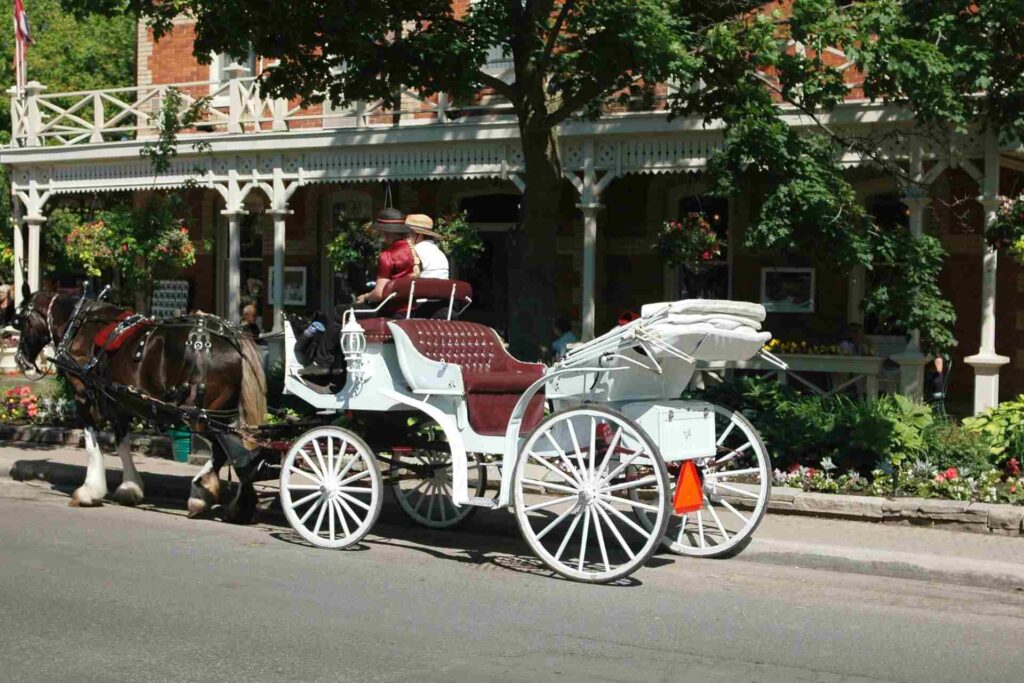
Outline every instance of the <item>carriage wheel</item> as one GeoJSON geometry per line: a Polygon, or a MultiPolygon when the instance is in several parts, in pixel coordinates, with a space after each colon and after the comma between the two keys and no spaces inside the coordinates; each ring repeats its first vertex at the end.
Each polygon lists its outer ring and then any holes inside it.
{"type": "MultiPolygon", "coordinates": [[[[671,552],[682,555],[705,557],[730,557],[738,553],[749,543],[751,535],[764,516],[771,488],[771,469],[769,455],[757,431],[745,416],[721,406],[709,404],[715,414],[715,432],[717,436],[717,456],[695,461],[703,482],[703,504],[701,509],[687,514],[672,514],[663,542],[671,552]]],[[[645,528],[652,528],[654,516],[637,509],[639,519],[645,528]]],[[[678,467],[672,467],[672,481],[673,493],[678,475],[678,467]]]]}
{"type": "MultiPolygon", "coordinates": [[[[454,527],[469,518],[479,508],[471,505],[455,506],[452,500],[452,459],[449,451],[431,450],[402,454],[394,453],[390,474],[393,481],[391,490],[401,509],[415,522],[429,528],[441,529],[454,527]]],[[[487,486],[486,465],[480,462],[477,455],[468,453],[468,484],[471,498],[483,496],[487,486]]]]}
{"type": "Polygon", "coordinates": [[[644,564],[659,544],[670,515],[670,484],[664,462],[656,446],[634,422],[617,412],[601,407],[574,407],[547,417],[529,436],[518,457],[513,475],[515,513],[523,536],[537,555],[554,571],[571,579],[597,583],[608,582],[627,576],[644,564]],[[652,527],[645,528],[634,521],[633,510],[649,512],[652,527]],[[635,488],[649,493],[643,500],[633,500],[628,493],[635,488]]]}
{"type": "Polygon", "coordinates": [[[343,548],[359,542],[376,522],[382,507],[383,482],[374,454],[362,439],[346,429],[329,426],[314,429],[302,435],[292,446],[285,457],[280,478],[280,491],[282,507],[289,523],[298,534],[314,545],[327,548],[343,548]]]}

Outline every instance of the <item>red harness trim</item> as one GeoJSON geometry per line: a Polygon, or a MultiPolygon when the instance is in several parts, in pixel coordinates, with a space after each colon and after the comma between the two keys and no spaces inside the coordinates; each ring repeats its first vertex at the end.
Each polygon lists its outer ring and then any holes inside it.
{"type": "Polygon", "coordinates": [[[131,312],[122,312],[117,318],[99,331],[94,338],[94,346],[104,348],[109,352],[116,351],[139,332],[154,323],[152,320],[144,318],[127,328],[119,334],[114,339],[110,339],[110,337],[121,322],[133,315],[131,312]]]}

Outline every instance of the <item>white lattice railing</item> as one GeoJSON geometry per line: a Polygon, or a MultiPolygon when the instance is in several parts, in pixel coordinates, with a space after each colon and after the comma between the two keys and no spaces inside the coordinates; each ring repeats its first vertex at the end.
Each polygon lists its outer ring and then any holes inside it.
{"type": "Polygon", "coordinates": [[[454,119],[509,115],[508,106],[501,102],[489,101],[454,108],[443,93],[428,98],[413,89],[403,89],[388,101],[357,102],[345,107],[333,107],[329,104],[305,106],[263,95],[257,78],[239,77],[218,83],[198,82],[61,93],[45,93],[45,87],[35,82],[29,83],[20,93],[12,92],[12,147],[74,145],[151,138],[156,136],[155,120],[171,88],[180,93],[181,114],[201,100],[206,100],[198,119],[183,135],[231,134],[325,128],[359,128],[446,123],[454,119]]]}

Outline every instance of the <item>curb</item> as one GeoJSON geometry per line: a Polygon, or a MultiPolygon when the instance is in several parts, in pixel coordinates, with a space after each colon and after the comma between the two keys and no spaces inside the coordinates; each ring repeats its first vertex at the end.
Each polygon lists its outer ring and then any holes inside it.
{"type": "MultiPolygon", "coordinates": [[[[61,445],[73,447],[84,448],[84,429],[30,425],[26,426],[0,425],[0,442],[27,443],[49,445],[61,445]]],[[[173,460],[173,451],[171,439],[157,434],[136,434],[131,436],[131,452],[152,457],[173,460]]],[[[97,436],[101,449],[112,450],[116,448],[114,435],[109,432],[99,432],[97,436]]],[[[202,465],[208,460],[207,454],[198,452],[192,454],[188,460],[189,464],[202,465]]]]}
{"type": "Polygon", "coordinates": [[[1012,536],[1024,535],[1024,506],[928,498],[901,497],[888,498],[805,492],[800,489],[774,486],[768,506],[769,512],[873,522],[897,523],[941,527],[947,529],[977,533],[989,533],[1012,536]]]}

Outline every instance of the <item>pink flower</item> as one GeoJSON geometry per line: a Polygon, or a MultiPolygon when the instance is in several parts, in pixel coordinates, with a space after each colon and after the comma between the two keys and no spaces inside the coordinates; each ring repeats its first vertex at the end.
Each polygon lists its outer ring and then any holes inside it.
{"type": "Polygon", "coordinates": [[[934,479],[935,483],[941,484],[945,482],[946,480],[943,474],[939,473],[938,475],[937,473],[934,479]]]}
{"type": "Polygon", "coordinates": [[[946,479],[951,481],[957,479],[959,475],[957,468],[951,467],[943,473],[946,479]]]}
{"type": "Polygon", "coordinates": [[[1018,486],[1014,485],[1009,488],[1009,492],[1012,494],[1016,494],[1017,492],[1017,487],[1018,486]]]}

